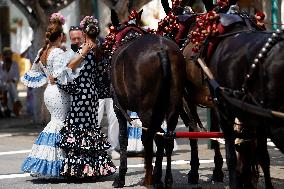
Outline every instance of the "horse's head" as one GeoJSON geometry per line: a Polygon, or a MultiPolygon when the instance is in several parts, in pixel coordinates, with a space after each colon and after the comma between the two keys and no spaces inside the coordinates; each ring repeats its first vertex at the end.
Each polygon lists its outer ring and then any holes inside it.
{"type": "Polygon", "coordinates": [[[111,53],[119,46],[133,40],[147,32],[140,27],[141,17],[143,10],[139,12],[133,10],[128,17],[128,21],[126,21],[122,23],[119,21],[117,13],[113,10],[111,10],[111,17],[112,25],[110,28],[110,33],[106,37],[106,41],[104,45],[104,48],[107,53],[111,53]]]}
{"type": "MultiPolygon", "coordinates": [[[[124,43],[129,41],[135,38],[144,33],[143,29],[140,27],[141,23],[141,17],[143,10],[142,10],[139,12],[132,10],[129,16],[128,15],[128,20],[122,23],[117,23],[118,18],[114,20],[116,28],[116,38],[115,36],[116,43],[120,43],[122,42],[124,43]]],[[[112,18],[113,18],[117,17],[115,12],[111,12],[113,13],[112,18]]]]}

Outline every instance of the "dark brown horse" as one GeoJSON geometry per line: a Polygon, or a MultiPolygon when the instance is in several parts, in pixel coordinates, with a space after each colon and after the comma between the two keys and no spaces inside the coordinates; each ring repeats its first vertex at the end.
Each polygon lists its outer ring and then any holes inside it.
{"type": "MultiPolygon", "coordinates": [[[[254,177],[257,172],[256,164],[260,164],[264,172],[266,185],[267,188],[272,188],[269,170],[269,158],[266,143],[267,133],[263,132],[266,130],[259,129],[258,123],[254,122],[260,120],[258,116],[254,119],[245,120],[242,124],[244,133],[234,133],[234,123],[235,117],[242,117],[238,114],[244,114],[247,112],[241,110],[237,111],[229,104],[227,106],[219,108],[220,112],[222,113],[221,120],[222,127],[225,133],[227,143],[226,148],[232,151],[227,151],[227,160],[230,173],[230,184],[232,188],[251,188],[255,187],[254,177]],[[239,154],[238,167],[237,166],[237,161],[232,140],[236,138],[236,134],[243,138],[239,141],[247,141],[238,145],[239,154]],[[234,109],[228,112],[228,108],[234,109]],[[224,115],[226,115],[226,119],[224,122],[224,115]],[[227,125],[229,121],[231,125],[227,125]],[[254,153],[258,154],[258,158],[254,153]]],[[[226,41],[236,34],[242,34],[243,40],[236,41],[227,43],[221,43],[222,47],[218,46],[217,49],[222,49],[218,54],[214,53],[216,59],[214,63],[209,65],[214,66],[214,74],[218,68],[221,61],[223,65],[222,73],[219,73],[221,78],[222,77],[227,74],[227,78],[222,81],[226,83],[230,81],[235,84],[244,77],[240,71],[247,72],[249,70],[240,70],[235,68],[243,63],[247,64],[243,66],[249,67],[248,59],[251,57],[240,47],[248,45],[243,31],[250,31],[246,24],[241,24],[230,28],[233,29],[222,38],[219,37],[212,40],[222,41],[226,41]],[[234,66],[237,66],[233,69],[229,69],[225,65],[230,65],[230,61],[235,63],[234,66]],[[242,62],[234,56],[237,56],[236,52],[238,52],[238,56],[243,58],[242,62]],[[232,73],[235,73],[235,77],[230,80],[229,79],[232,73]],[[238,44],[240,46],[235,49],[234,43],[238,44]],[[222,59],[226,56],[226,62],[222,59]],[[241,77],[237,79],[239,73],[241,77]],[[230,52],[226,50],[230,48],[230,52]],[[228,47],[230,44],[231,48],[228,47]]],[[[192,58],[194,55],[191,50],[194,45],[189,44],[184,50],[184,54],[187,59],[187,78],[190,82],[191,86],[189,85],[191,102],[208,106],[210,103],[208,96],[210,96],[209,91],[204,85],[203,80],[204,76],[192,58]]],[[[280,142],[282,138],[278,136],[283,136],[283,129],[279,125],[271,127],[271,125],[275,125],[275,121],[269,123],[267,128],[271,129],[272,136],[270,136],[280,149],[284,147],[280,142]]],[[[252,53],[257,53],[261,51],[254,47],[250,49],[252,53]]],[[[259,98],[254,96],[251,102],[260,104],[254,98],[259,98]]],[[[258,36],[253,36],[255,43],[261,35],[258,36]]],[[[245,94],[246,99],[254,93],[245,94]]],[[[280,98],[282,96],[277,94],[276,98],[280,98]]],[[[251,31],[250,37],[255,33],[251,31]]],[[[222,167],[218,166],[217,172],[222,167]]],[[[206,56],[209,52],[205,50],[206,56]]],[[[211,58],[206,57],[210,62],[211,58]]],[[[275,82],[274,87],[278,87],[275,82]]],[[[261,78],[266,75],[258,76],[261,78]]],[[[264,33],[262,33],[264,39],[265,38],[264,33]]],[[[265,80],[261,79],[259,80],[262,82],[265,80]]],[[[218,157],[222,158],[220,153],[218,157]]],[[[279,41],[283,41],[280,37],[279,41]]],[[[267,95],[263,93],[262,96],[267,95]]],[[[263,52],[266,53],[264,48],[263,52]]],[[[264,89],[265,92],[268,89],[264,89]]]]}
{"type": "MultiPolygon", "coordinates": [[[[283,35],[280,31],[279,34],[257,31],[251,31],[244,23],[237,23],[222,37],[218,37],[219,43],[211,58],[209,60],[211,69],[220,85],[230,89],[231,95],[240,100],[238,104],[230,102],[232,99],[224,99],[223,96],[214,96],[219,99],[218,108],[220,115],[220,124],[225,134],[226,144],[226,154],[231,188],[255,188],[256,183],[255,176],[258,172],[256,167],[259,163],[264,172],[266,188],[273,188],[270,177],[269,166],[269,158],[266,141],[267,137],[271,137],[279,149],[283,152],[283,126],[281,119],[275,119],[268,113],[262,113],[262,115],[258,112],[268,112],[267,109],[283,112],[283,95],[282,84],[278,82],[281,78],[281,74],[284,68],[283,62],[284,58],[280,53],[280,49],[283,48],[283,35]],[[242,124],[243,129],[241,133],[234,132],[234,125],[235,117],[239,118],[242,124]],[[251,104],[257,107],[244,108],[242,104],[245,102],[251,104]],[[236,137],[240,138],[242,142],[235,146],[235,141],[236,137]],[[239,151],[237,159],[235,148],[239,151]]],[[[195,88],[202,87],[202,75],[193,61],[187,64],[187,75],[195,84],[195,88]]],[[[188,53],[192,47],[189,45],[184,49],[188,53]]],[[[207,98],[199,98],[199,103],[207,98]]],[[[198,93],[202,95],[206,97],[207,93],[198,93]]],[[[191,56],[185,54],[186,58],[191,56]]],[[[212,96],[217,92],[214,90],[212,96]]]]}
{"type": "Polygon", "coordinates": [[[127,169],[127,156],[126,152],[127,146],[127,128],[125,112],[127,110],[137,112],[143,126],[147,131],[143,130],[142,135],[142,141],[144,146],[145,158],[145,167],[146,171],[144,184],[148,186],[154,184],[161,185],[162,169],[162,161],[164,150],[166,150],[167,162],[167,169],[165,179],[167,185],[171,185],[173,182],[171,171],[171,157],[174,143],[172,138],[167,139],[167,145],[164,146],[164,139],[156,136],[156,132],[161,131],[161,125],[164,119],[166,119],[167,125],[167,132],[172,133],[175,129],[177,122],[179,113],[182,103],[182,96],[184,87],[185,73],[185,60],[177,45],[172,41],[164,37],[153,34],[143,34],[140,36],[136,34],[142,32],[136,25],[131,24],[124,26],[119,26],[122,28],[118,35],[124,39],[124,44],[118,46],[112,57],[111,66],[111,77],[114,94],[115,111],[119,122],[120,130],[120,161],[119,174],[112,186],[117,187],[123,187],[125,183],[125,176],[127,169]],[[157,145],[156,162],[154,173],[155,177],[153,179],[153,169],[152,165],[153,153],[153,141],[154,137],[157,145]],[[133,40],[127,41],[132,35],[137,37],[133,40]]]}
{"type": "MultiPolygon", "coordinates": [[[[186,78],[186,92],[184,96],[187,104],[190,108],[193,120],[188,120],[187,116],[183,116],[184,114],[182,111],[180,115],[186,125],[189,125],[189,123],[197,123],[200,127],[201,123],[197,113],[197,106],[201,105],[203,107],[211,108],[211,112],[210,114],[211,120],[211,124],[210,131],[220,131],[219,124],[217,118],[217,114],[214,109],[215,107],[211,98],[210,92],[204,80],[204,74],[202,74],[202,71],[198,65],[193,62],[191,49],[194,46],[190,44],[184,48],[182,47],[190,31],[194,25],[197,14],[187,15],[182,15],[183,7],[191,4],[195,1],[189,1],[185,0],[181,1],[178,7],[174,7],[174,9],[169,8],[168,2],[162,0],[162,2],[165,12],[168,13],[171,11],[176,14],[178,18],[179,28],[177,33],[173,35],[170,35],[183,50],[184,57],[186,58],[186,78]]],[[[198,150],[197,139],[190,139],[191,155],[191,169],[188,174],[188,183],[197,184],[199,179],[198,169],[200,164],[199,163],[198,150]]],[[[213,171],[212,181],[218,182],[222,182],[224,175],[222,170],[223,164],[223,158],[221,154],[219,143],[216,141],[212,140],[211,143],[215,153],[214,158],[215,167],[213,171]]],[[[213,3],[209,1],[205,1],[206,8],[210,11],[213,7],[213,3]]],[[[189,127],[189,131],[192,132],[192,127],[189,127]]]]}
{"type": "MultiPolygon", "coordinates": [[[[245,111],[233,107],[232,105],[221,101],[218,109],[221,114],[221,125],[225,134],[226,144],[226,150],[227,161],[230,175],[230,186],[233,188],[254,188],[256,183],[254,178],[257,173],[256,165],[260,164],[263,170],[265,176],[266,188],[273,188],[271,182],[269,170],[269,156],[267,150],[266,141],[268,134],[265,130],[269,130],[270,126],[275,123],[269,122],[265,119],[258,116],[253,116],[245,111]],[[234,122],[236,116],[241,120],[244,133],[240,134],[234,132],[234,122]],[[240,143],[238,148],[239,152],[238,160],[236,156],[234,143],[237,135],[246,143],[240,143]],[[259,124],[267,124],[267,127],[259,124]],[[223,102],[227,105],[223,106],[223,102]]],[[[210,66],[217,78],[217,81],[221,82],[221,86],[228,87],[240,91],[234,92],[240,94],[245,92],[240,90],[244,81],[245,75],[249,73],[248,69],[258,53],[261,53],[261,49],[270,34],[257,31],[250,31],[246,24],[240,23],[230,27],[230,31],[222,37],[215,38],[220,42],[213,54],[212,58],[206,58],[210,61],[210,66]]],[[[192,101],[198,104],[208,105],[207,99],[209,95],[208,90],[204,86],[203,80],[204,76],[192,58],[193,54],[191,50],[194,45],[188,44],[184,50],[184,54],[187,60],[187,79],[191,81],[191,94],[190,96],[192,101]]],[[[243,97],[251,103],[257,103],[260,94],[262,98],[266,98],[266,94],[260,91],[269,91],[263,78],[267,74],[265,70],[263,75],[257,75],[261,84],[256,84],[262,88],[257,90],[254,86],[253,91],[249,91],[249,93],[245,93],[243,97]]],[[[273,90],[281,91],[281,87],[273,82],[273,90]]],[[[280,92],[273,95],[277,100],[281,97],[280,92]]],[[[279,132],[278,134],[271,138],[282,135],[279,132]]],[[[271,61],[277,58],[270,57],[271,61]]],[[[281,131],[281,127],[278,126],[278,131],[281,131]]],[[[278,64],[282,61],[280,56],[278,64]]],[[[278,139],[273,141],[279,142],[279,136],[278,139]]],[[[273,73],[269,73],[271,78],[273,73]]],[[[203,51],[207,54],[208,51],[203,51]]],[[[274,109],[279,111],[279,108],[274,109]]],[[[271,101],[267,103],[273,103],[271,101]]]]}
{"type": "MultiPolygon", "coordinates": [[[[284,46],[284,37],[282,32],[272,34],[268,32],[252,31],[243,32],[223,38],[214,53],[209,64],[217,80],[221,86],[231,89],[236,98],[253,105],[261,109],[268,109],[283,112],[284,108],[284,84],[279,80],[283,79],[284,65],[284,54],[281,52],[284,46]]],[[[260,164],[264,172],[266,188],[273,188],[270,178],[269,167],[269,156],[267,148],[266,140],[269,136],[279,149],[284,153],[283,136],[283,120],[270,117],[267,114],[259,115],[260,110],[254,108],[245,110],[220,97],[220,102],[218,107],[221,113],[221,125],[225,134],[227,163],[230,174],[230,184],[232,188],[253,188],[250,185],[251,178],[248,173],[252,170],[255,162],[260,164]],[[234,142],[236,136],[234,132],[233,127],[235,116],[243,123],[247,136],[243,135],[242,137],[249,140],[256,138],[257,144],[255,147],[256,154],[251,153],[244,159],[252,164],[242,167],[241,173],[246,174],[238,178],[236,167],[236,158],[234,142]]],[[[245,29],[246,27],[239,26],[239,29],[245,29]]]]}

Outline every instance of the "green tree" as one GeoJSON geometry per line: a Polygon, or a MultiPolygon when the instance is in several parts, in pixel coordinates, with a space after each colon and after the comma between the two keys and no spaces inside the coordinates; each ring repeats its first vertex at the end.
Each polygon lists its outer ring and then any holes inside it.
{"type": "Polygon", "coordinates": [[[58,11],[64,8],[74,1],[75,0],[20,0],[11,0],[12,3],[24,14],[27,19],[29,24],[33,31],[33,43],[31,47],[31,51],[33,56],[32,59],[34,59],[36,55],[37,52],[44,43],[45,39],[45,31],[47,27],[48,23],[49,16],[53,13],[58,11]]]}
{"type": "MultiPolygon", "coordinates": [[[[52,13],[57,12],[62,9],[66,7],[75,0],[11,0],[12,3],[24,14],[27,19],[29,24],[33,31],[33,43],[31,47],[31,52],[33,56],[32,60],[35,58],[37,51],[41,48],[44,43],[45,39],[45,32],[48,22],[49,17],[52,13]]],[[[109,7],[115,10],[118,14],[121,20],[127,18],[128,14],[128,10],[134,9],[139,10],[142,6],[151,1],[152,0],[100,0],[103,2],[109,7]]],[[[79,8],[80,12],[79,13],[80,19],[86,15],[91,15],[93,12],[92,8],[93,6],[93,1],[89,0],[79,0],[79,8]]]]}

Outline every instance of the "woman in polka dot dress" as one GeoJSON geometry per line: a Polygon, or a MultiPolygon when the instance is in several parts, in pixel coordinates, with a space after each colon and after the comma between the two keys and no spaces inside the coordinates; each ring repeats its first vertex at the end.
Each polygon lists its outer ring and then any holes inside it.
{"type": "Polygon", "coordinates": [[[66,157],[63,162],[62,175],[69,177],[78,177],[76,178],[90,177],[94,178],[109,175],[115,172],[116,168],[106,150],[110,148],[110,144],[108,142],[106,137],[102,132],[97,120],[98,106],[98,88],[102,79],[103,69],[104,64],[98,53],[98,49],[95,42],[99,32],[97,20],[90,16],[86,16],[81,22],[80,25],[84,33],[85,39],[81,52],[74,57],[67,66],[79,74],[72,82],[67,85],[59,85],[60,88],[71,94],[71,105],[70,110],[65,121],[65,125],[61,131],[62,139],[61,137],[60,145],[66,153],[66,157]],[[90,51],[85,51],[86,47],[89,47],[90,51]]]}
{"type": "MultiPolygon", "coordinates": [[[[63,16],[55,12],[51,17],[46,33],[46,43],[43,48],[39,52],[32,67],[21,79],[21,80],[26,86],[34,88],[48,84],[44,93],[44,102],[51,115],[51,120],[39,135],[34,144],[30,153],[22,165],[22,171],[31,173],[33,176],[48,177],[59,177],[62,167],[62,163],[65,156],[64,151],[60,148],[58,144],[60,140],[60,131],[64,124],[63,124],[70,106],[70,95],[60,89],[56,85],[52,85],[48,80],[48,77],[56,77],[59,83],[67,83],[68,77],[68,69],[64,60],[64,52],[60,49],[63,32],[62,26],[64,22],[63,16]]],[[[69,74],[73,71],[69,68],[69,74]]]]}

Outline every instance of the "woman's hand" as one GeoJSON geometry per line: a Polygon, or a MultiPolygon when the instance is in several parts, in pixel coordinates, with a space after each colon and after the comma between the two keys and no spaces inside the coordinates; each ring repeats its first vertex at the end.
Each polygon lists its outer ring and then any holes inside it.
{"type": "Polygon", "coordinates": [[[82,49],[81,54],[77,54],[79,55],[77,56],[71,60],[67,66],[73,70],[75,70],[81,62],[85,57],[90,50],[96,48],[97,46],[96,44],[92,43],[85,43],[82,45],[82,49]]]}
{"type": "Polygon", "coordinates": [[[82,46],[82,53],[81,53],[83,58],[84,57],[85,57],[88,52],[92,49],[94,48],[94,44],[90,43],[84,43],[82,46]]]}
{"type": "Polygon", "coordinates": [[[55,78],[54,77],[49,75],[48,78],[49,79],[51,84],[54,85],[55,83],[55,78]]]}

